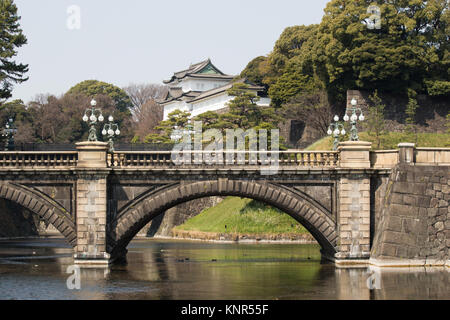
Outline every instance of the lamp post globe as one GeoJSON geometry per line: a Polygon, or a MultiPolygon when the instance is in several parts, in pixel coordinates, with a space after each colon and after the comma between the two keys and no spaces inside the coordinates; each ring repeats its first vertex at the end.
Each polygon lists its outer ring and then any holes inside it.
{"type": "Polygon", "coordinates": [[[339,142],[339,136],[341,135],[345,135],[346,132],[345,131],[343,124],[339,123],[339,116],[335,115],[333,119],[335,123],[331,123],[329,127],[327,132],[331,137],[331,134],[334,138],[333,146],[333,150],[337,150],[337,149],[339,142]]]}
{"type": "Polygon", "coordinates": [[[361,109],[357,107],[358,102],[355,97],[350,101],[351,107],[347,108],[346,113],[345,111],[344,121],[348,122],[349,120],[351,125],[350,134],[350,141],[359,141],[359,139],[357,127],[357,120],[362,121],[366,120],[361,109]],[[349,112],[351,115],[350,117],[348,114],[349,112]],[[359,112],[359,118],[358,116],[357,112],[358,114],[359,112]]]}
{"type": "Polygon", "coordinates": [[[95,99],[92,99],[90,103],[91,107],[86,109],[84,115],[81,119],[85,122],[89,122],[90,120],[90,126],[88,140],[93,142],[97,141],[97,135],[95,126],[97,123],[97,121],[102,122],[104,119],[101,109],[94,107],[98,104],[97,103],[95,99]]]}
{"type": "Polygon", "coordinates": [[[109,147],[109,152],[113,153],[114,151],[114,143],[113,138],[116,136],[120,135],[120,132],[118,124],[113,122],[114,118],[111,114],[108,118],[109,123],[106,123],[103,128],[102,134],[106,136],[107,134],[109,139],[108,141],[109,147]]]}

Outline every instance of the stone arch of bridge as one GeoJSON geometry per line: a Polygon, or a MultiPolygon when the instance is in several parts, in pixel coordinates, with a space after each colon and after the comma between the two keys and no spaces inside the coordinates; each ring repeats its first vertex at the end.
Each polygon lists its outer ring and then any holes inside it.
{"type": "Polygon", "coordinates": [[[74,247],[76,246],[76,227],[69,214],[66,210],[50,198],[28,187],[12,183],[2,183],[0,186],[0,198],[8,200],[18,204],[23,207],[29,210],[33,213],[41,217],[45,221],[53,225],[64,237],[68,243],[74,247]]]}
{"type": "Polygon", "coordinates": [[[311,201],[288,189],[269,183],[261,183],[253,181],[235,180],[214,180],[172,185],[156,191],[136,200],[128,206],[111,222],[107,236],[108,250],[112,257],[122,257],[126,252],[126,247],[138,232],[154,218],[169,209],[179,204],[204,197],[215,196],[236,196],[254,199],[273,206],[288,214],[305,227],[319,243],[322,249],[322,253],[332,258],[337,251],[337,243],[338,235],[336,223],[320,208],[311,201]]]}

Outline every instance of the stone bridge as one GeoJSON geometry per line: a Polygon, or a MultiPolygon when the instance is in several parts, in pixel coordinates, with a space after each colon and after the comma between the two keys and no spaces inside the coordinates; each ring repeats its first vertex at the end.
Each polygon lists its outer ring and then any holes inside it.
{"type": "MultiPolygon", "coordinates": [[[[77,152],[0,152],[0,197],[14,202],[30,210],[55,227],[74,248],[74,257],[76,264],[103,265],[126,256],[126,247],[136,234],[154,218],[173,206],[195,199],[212,196],[236,196],[250,198],[264,202],[280,209],[294,218],[311,233],[321,246],[323,257],[341,264],[358,263],[369,259],[389,176],[393,168],[399,163],[413,163],[419,165],[450,165],[450,149],[419,149],[410,144],[400,144],[398,150],[370,151],[371,145],[367,142],[341,142],[338,152],[324,151],[310,152],[293,150],[289,151],[271,152],[279,158],[277,170],[269,174],[263,170],[267,164],[260,154],[245,154],[243,162],[237,162],[238,155],[232,154],[232,161],[221,165],[207,165],[188,161],[181,165],[172,161],[170,152],[157,151],[147,152],[140,151],[107,153],[107,143],[95,142],[77,143],[77,152]]],[[[207,156],[205,152],[193,152],[186,155],[192,160],[207,156]]],[[[223,157],[229,156],[229,152],[224,152],[223,157]]]]}

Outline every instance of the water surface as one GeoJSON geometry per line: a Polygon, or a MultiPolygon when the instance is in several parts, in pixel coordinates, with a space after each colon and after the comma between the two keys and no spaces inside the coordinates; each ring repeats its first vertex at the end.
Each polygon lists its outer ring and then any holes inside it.
{"type": "Polygon", "coordinates": [[[374,271],[367,268],[353,269],[338,269],[332,264],[321,263],[319,245],[307,244],[228,244],[162,240],[136,240],[129,245],[128,265],[112,266],[110,270],[98,269],[81,269],[81,290],[69,290],[65,282],[70,275],[66,273],[68,267],[73,263],[72,250],[62,239],[30,239],[24,240],[0,241],[0,299],[231,299],[427,299],[450,299],[449,272],[442,269],[408,269],[381,271],[375,270],[379,289],[369,290],[367,280],[374,271]]]}

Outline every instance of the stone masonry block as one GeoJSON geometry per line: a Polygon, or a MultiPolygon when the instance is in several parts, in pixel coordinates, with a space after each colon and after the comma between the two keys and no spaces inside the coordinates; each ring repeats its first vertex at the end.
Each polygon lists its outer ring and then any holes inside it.
{"type": "Polygon", "coordinates": [[[397,252],[398,245],[387,243],[383,243],[381,247],[381,249],[379,255],[384,256],[391,257],[395,257],[397,252]]]}
{"type": "Polygon", "coordinates": [[[391,203],[398,204],[403,204],[403,195],[399,193],[393,193],[391,197],[391,203]]]}
{"type": "Polygon", "coordinates": [[[352,217],[352,213],[351,211],[343,210],[345,211],[341,211],[340,214],[340,218],[350,218],[352,217]]]}
{"type": "Polygon", "coordinates": [[[418,216],[418,208],[416,207],[405,205],[392,204],[390,207],[390,211],[392,212],[392,215],[399,216],[418,216]]]}
{"type": "Polygon", "coordinates": [[[402,218],[394,216],[389,216],[388,218],[387,216],[386,226],[387,230],[400,232],[401,230],[402,232],[402,218]]]}
{"type": "Polygon", "coordinates": [[[407,205],[416,206],[416,197],[408,195],[404,195],[403,198],[403,204],[407,205]]]}

